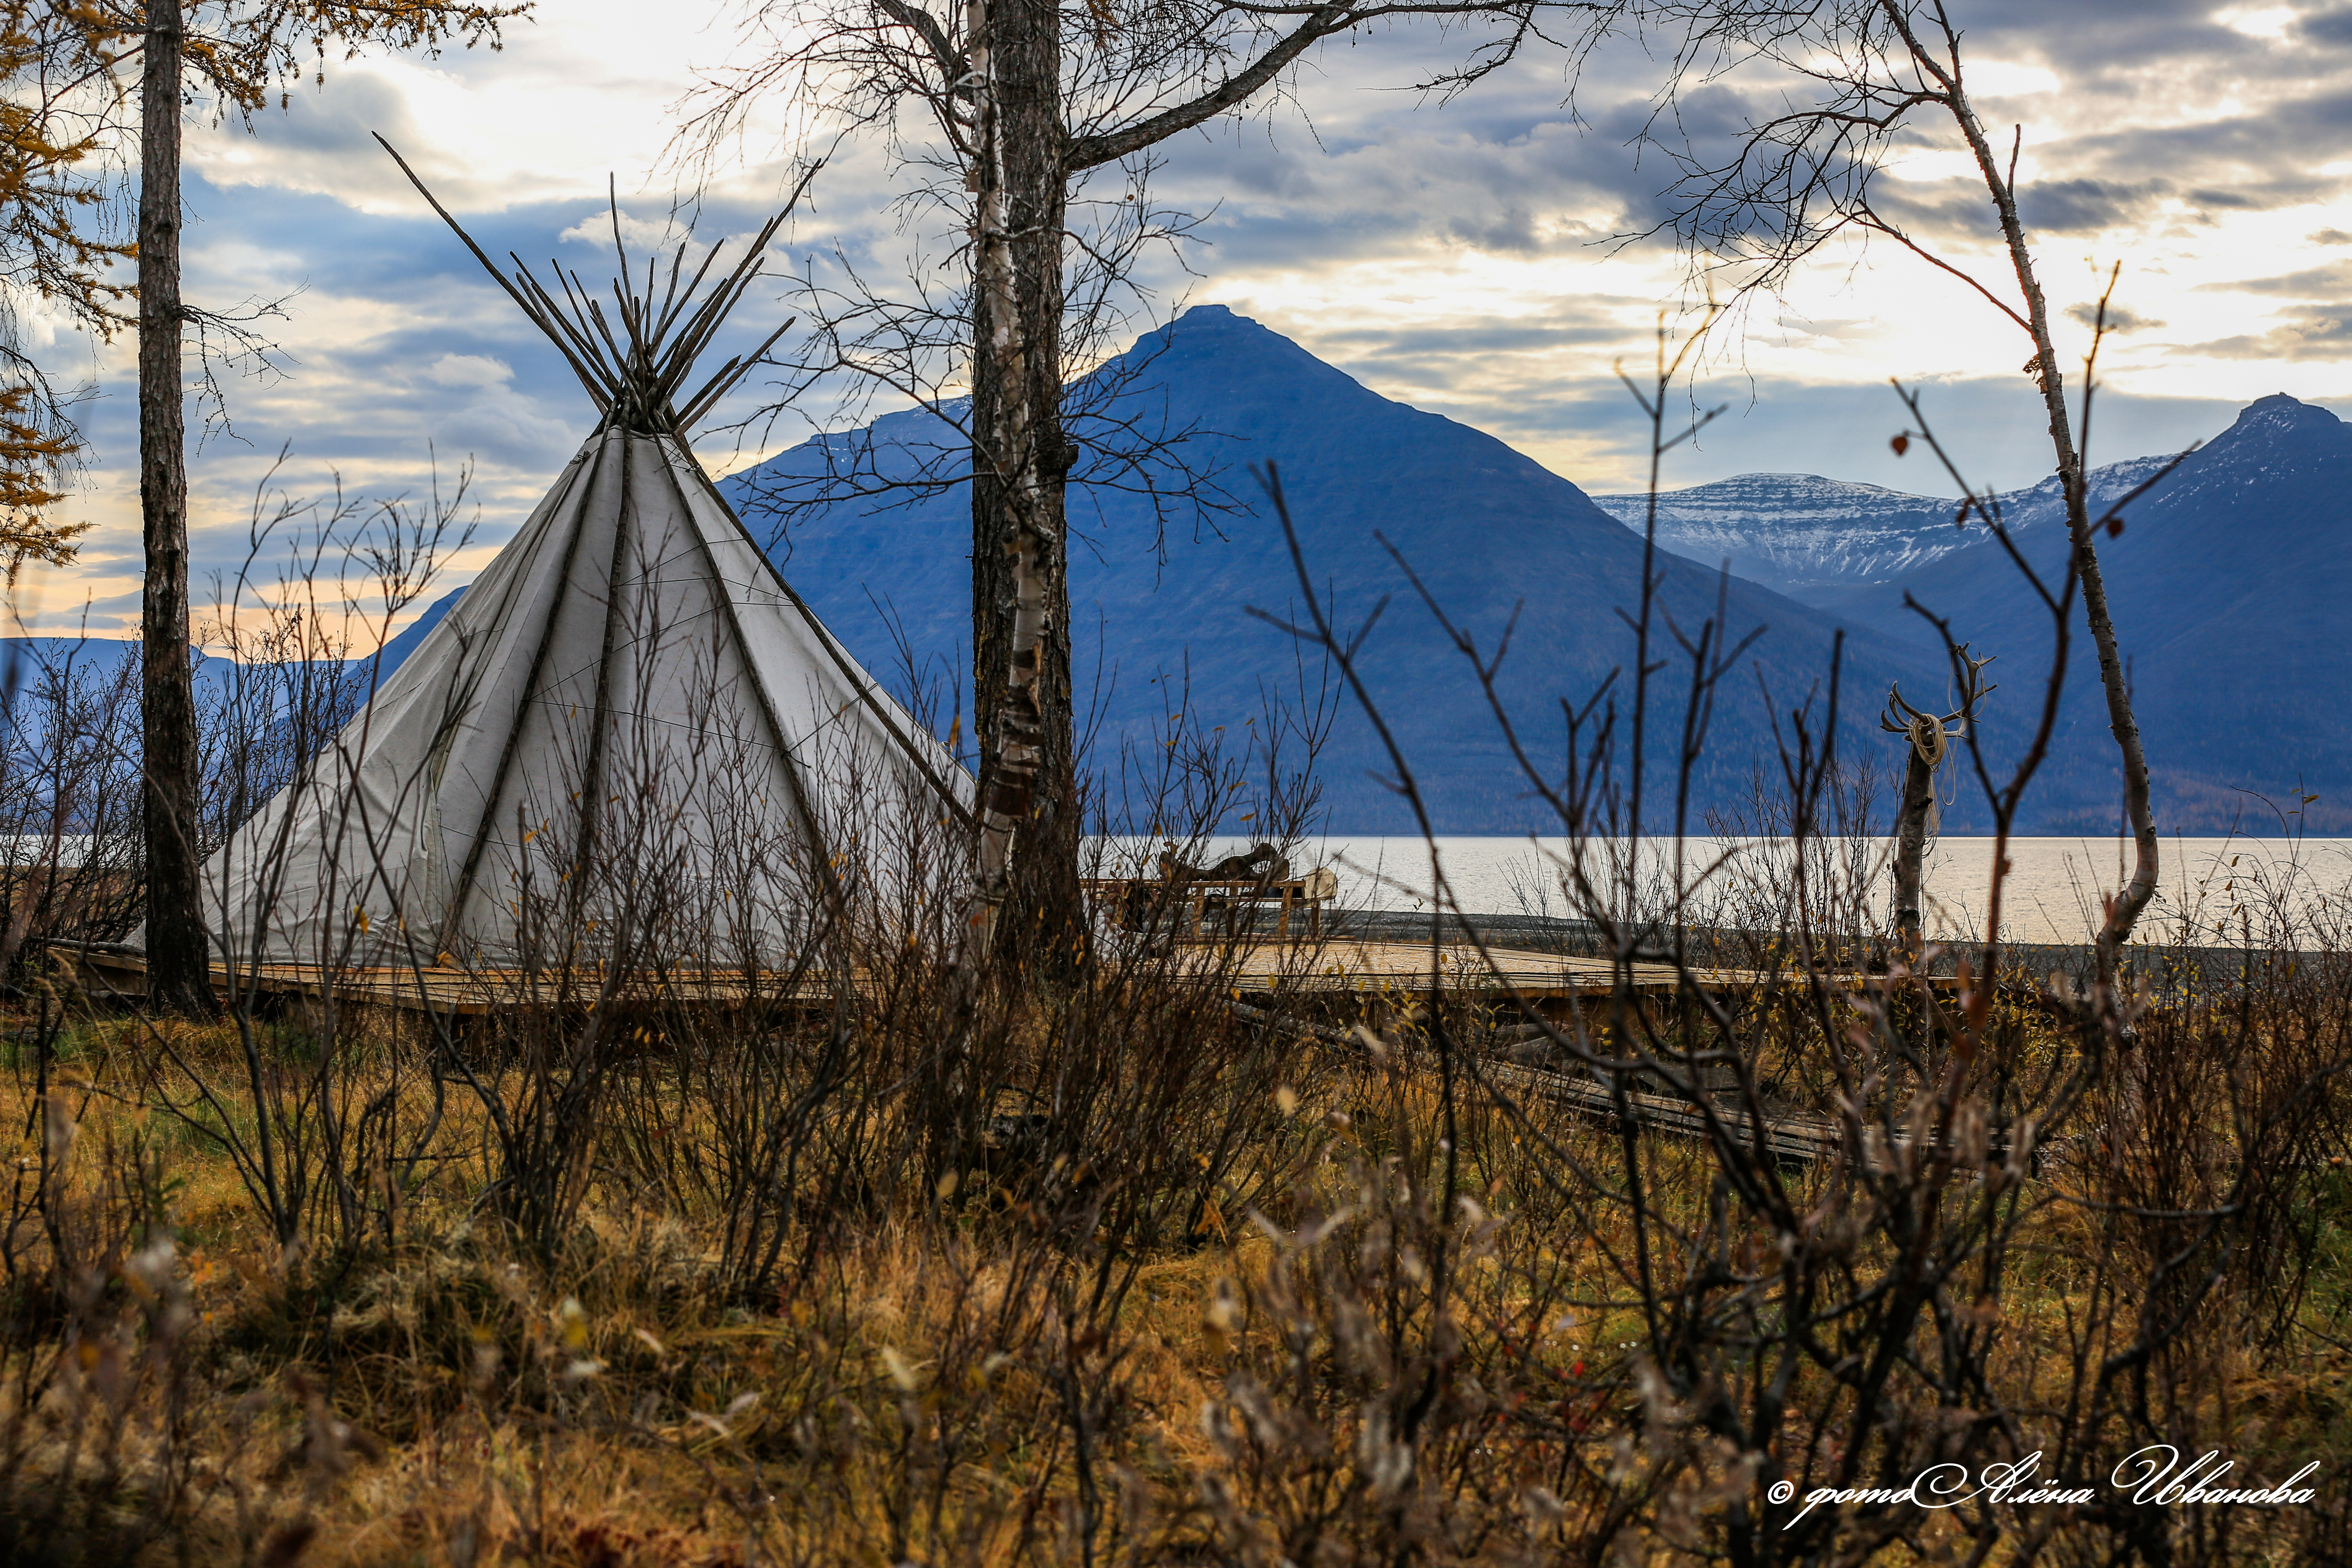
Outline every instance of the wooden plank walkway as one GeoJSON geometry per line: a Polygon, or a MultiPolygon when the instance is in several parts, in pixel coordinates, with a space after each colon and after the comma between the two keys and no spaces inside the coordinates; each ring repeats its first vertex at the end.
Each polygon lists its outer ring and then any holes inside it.
{"type": "MultiPolygon", "coordinates": [[[[1461,994],[1498,994],[1507,989],[1531,1000],[1606,995],[1615,981],[1611,961],[1491,946],[1483,957],[1475,947],[1458,944],[1439,949],[1434,962],[1428,943],[1334,941],[1318,944],[1254,944],[1229,953],[1223,948],[1203,948],[1204,963],[1232,961],[1232,984],[1243,993],[1408,993],[1426,987],[1433,969],[1449,991],[1461,994]]],[[[1638,963],[1631,966],[1633,988],[1645,993],[1673,993],[1680,983],[1672,964],[1638,963]]],[[[1711,969],[1694,972],[1697,984],[1710,988],[1742,989],[1767,983],[1770,977],[1751,970],[1711,969]]]]}
{"type": "MultiPolygon", "coordinates": [[[[1581,1115],[1614,1124],[1621,1118],[1616,1097],[1608,1087],[1584,1072],[1548,1070],[1488,1061],[1480,1063],[1479,1074],[1496,1083],[1560,1104],[1581,1115]]],[[[1807,1163],[1836,1154],[1843,1140],[1839,1128],[1832,1122],[1801,1118],[1766,1118],[1762,1129],[1766,1146],[1776,1159],[1789,1163],[1807,1163]]],[[[1706,1140],[1713,1136],[1705,1110],[1690,1102],[1669,1096],[1627,1091],[1624,1114],[1637,1125],[1689,1139],[1706,1140]]],[[[1727,1125],[1743,1143],[1754,1138],[1753,1124],[1744,1109],[1719,1104],[1715,1107],[1717,1121],[1727,1125]]]]}
{"type": "MultiPolygon", "coordinates": [[[[1621,1120],[1616,1098],[1608,1087],[1582,1068],[1551,1069],[1487,1061],[1481,1062],[1479,1073],[1493,1082],[1562,1105],[1581,1115],[1614,1125],[1621,1120]]],[[[1836,1156],[1843,1144],[1843,1129],[1833,1121],[1796,1116],[1765,1116],[1761,1121],[1766,1146],[1777,1160],[1790,1163],[1807,1163],[1836,1156]]],[[[1687,1139],[1706,1141],[1713,1136],[1706,1111],[1691,1102],[1672,1096],[1627,1092],[1624,1115],[1639,1126],[1687,1139]]],[[[1939,1140],[1900,1127],[1891,1140],[1865,1136],[1863,1156],[1874,1169],[1891,1169],[1895,1150],[1907,1150],[1923,1141],[1930,1151],[1943,1147],[1939,1140]]],[[[1717,1100],[1712,1105],[1717,1119],[1745,1146],[1755,1137],[1755,1123],[1744,1107],[1717,1100]]],[[[2053,1143],[2037,1143],[2030,1152],[2030,1163],[2038,1173],[2045,1160],[2084,1136],[2078,1133],[2053,1143]]],[[[1996,1131],[1987,1142],[1988,1160],[2006,1160],[2011,1146],[2008,1133],[1996,1131]]]]}
{"type": "MultiPolygon", "coordinates": [[[[269,964],[247,976],[266,995],[316,998],[473,1017],[536,1005],[580,1005],[603,1000],[604,988],[593,973],[572,975],[568,986],[529,972],[376,968],[326,972],[313,965],[269,964]]],[[[1339,942],[1299,946],[1260,944],[1234,955],[1202,946],[1178,950],[1223,975],[1236,993],[1318,996],[1407,994],[1427,984],[1433,960],[1425,943],[1339,942]]],[[[1474,947],[1440,949],[1436,964],[1450,991],[1496,994],[1505,980],[1520,996],[1533,1000],[1607,994],[1614,979],[1608,961],[1489,948],[1492,968],[1474,947]]],[[[651,1003],[738,1006],[753,994],[769,1002],[822,1001],[831,994],[819,975],[787,995],[776,984],[747,985],[740,971],[682,971],[666,976],[633,975],[612,992],[615,1005],[651,1003]]],[[[1610,1089],[1587,1072],[1528,1067],[1486,1058],[1478,1070],[1491,1081],[1614,1125],[1621,1104],[1610,1089]]],[[[58,956],[70,961],[76,984],[98,995],[144,995],[145,963],[135,952],[87,952],[59,947],[58,956]]],[[[1766,1147],[1779,1160],[1805,1164],[1836,1154],[1842,1135],[1834,1123],[1801,1118],[1769,1118],[1762,1128],[1766,1147]]],[[[1710,1137],[1706,1111],[1673,1096],[1628,1091],[1622,1112],[1641,1127],[1688,1139],[1710,1137]]],[[[1235,1013],[1252,1021],[1345,1045],[1346,1033],[1235,1001],[1235,1013]]],[[[1703,985],[1748,989],[1774,979],[1758,971],[1707,970],[1693,975],[1703,985]]],[[[1633,983],[1644,993],[1672,992],[1679,983],[1671,964],[1636,964],[1633,983]]],[[[1754,1136],[1744,1110],[1718,1106],[1717,1117],[1731,1122],[1743,1139],[1754,1136]]],[[[1837,976],[1843,987],[1859,990],[1870,976],[1837,976]]],[[[228,975],[216,964],[214,986],[226,996],[228,975]]]]}
{"type": "MultiPolygon", "coordinates": [[[[1531,1002],[1605,997],[1615,983],[1611,961],[1499,947],[1445,946],[1433,958],[1428,943],[1340,940],[1290,942],[1255,941],[1179,944],[1172,954],[1176,971],[1219,981],[1239,994],[1261,996],[1404,997],[1427,989],[1433,968],[1448,993],[1465,996],[1516,994],[1531,1002]]],[[[593,970],[561,979],[545,971],[394,967],[327,970],[313,965],[272,963],[242,976],[265,994],[337,1000],[466,1016],[560,1004],[575,1005],[602,993],[602,983],[593,970]]],[[[824,975],[811,975],[786,995],[779,975],[680,969],[665,973],[631,975],[616,990],[616,1002],[738,1005],[749,998],[775,1002],[822,1001],[832,994],[824,975]]],[[[73,967],[75,983],[95,994],[144,995],[145,963],[134,952],[90,952],[61,947],[52,950],[73,967]]],[[[1794,980],[1753,970],[1716,968],[1692,971],[1692,982],[1709,992],[1747,991],[1794,980]]],[[[1671,996],[1682,984],[1671,963],[1635,963],[1629,976],[1636,993],[1671,996]]],[[[1833,976],[1840,988],[1860,991],[1874,976],[1833,976]]],[[[215,964],[214,986],[226,998],[229,975],[215,964]]]]}
{"type": "MultiPolygon", "coordinates": [[[[1764,1148],[1774,1160],[1786,1164],[1809,1164],[1838,1156],[1844,1142],[1842,1127],[1832,1120],[1792,1115],[1752,1115],[1744,1105],[1717,1099],[1705,1107],[1676,1096],[1628,1089],[1622,1100],[1598,1075],[1579,1064],[1555,1068],[1531,1066],[1480,1056],[1475,1075],[1491,1087],[1563,1107],[1571,1113],[1612,1127],[1629,1121],[1638,1128],[1691,1141],[1711,1142],[1717,1124],[1728,1130],[1738,1145],[1751,1146],[1760,1130],[1764,1148]]],[[[1235,1016],[1252,1024],[1319,1040],[1335,1047],[1360,1055],[1364,1049],[1359,1035],[1236,1001],[1232,1005],[1235,1016]]],[[[1889,1144],[1869,1141],[1864,1152],[1875,1168],[1885,1168],[1892,1153],[1889,1144]]],[[[1990,1142],[1990,1154],[2004,1158],[2010,1146],[2006,1135],[1997,1134],[1990,1142]]],[[[1899,1129],[1891,1142],[1891,1148],[1908,1148],[1915,1136],[1899,1129]]],[[[2033,1157],[2037,1170],[2045,1152],[2037,1147],[2033,1157]]]]}
{"type": "MultiPolygon", "coordinates": [[[[397,967],[323,969],[316,965],[275,963],[240,971],[238,979],[266,996],[320,998],[465,1016],[559,1005],[579,1006],[595,1003],[605,994],[603,980],[594,970],[577,971],[562,980],[546,972],[397,967]]],[[[807,979],[787,994],[781,975],[760,975],[748,985],[741,971],[679,971],[665,974],[633,973],[612,990],[614,1005],[661,1003],[733,1007],[751,999],[768,1002],[823,1001],[831,995],[821,976],[807,979]]],[[[73,961],[75,984],[97,995],[144,996],[146,989],[144,960],[128,953],[82,953],[59,948],[58,954],[73,961]]],[[[216,963],[212,970],[214,989],[226,1001],[231,986],[226,969],[216,963]]]]}

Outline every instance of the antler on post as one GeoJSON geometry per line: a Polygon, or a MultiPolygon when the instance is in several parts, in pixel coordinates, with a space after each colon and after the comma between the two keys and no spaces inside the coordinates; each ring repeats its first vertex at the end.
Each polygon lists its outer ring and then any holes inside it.
{"type": "Polygon", "coordinates": [[[1967,723],[1973,721],[1978,704],[1998,687],[1983,683],[1983,671],[1998,656],[1970,657],[1969,643],[1953,647],[1951,652],[1956,663],[1964,667],[1960,678],[1959,706],[1942,719],[1945,723],[1967,723]]]}
{"type": "Polygon", "coordinates": [[[1908,733],[1914,721],[1930,717],[1901,698],[1898,683],[1891,684],[1887,704],[1881,716],[1882,729],[1894,733],[1908,733]]]}
{"type": "Polygon", "coordinates": [[[1960,644],[1950,650],[1957,662],[1965,667],[1961,672],[1958,706],[1939,718],[1912,705],[1900,696],[1898,682],[1890,686],[1887,704],[1881,716],[1882,729],[1894,733],[1909,733],[1920,721],[1931,721],[1945,725],[1972,721],[1977,706],[1998,687],[1984,683],[1983,671],[1998,656],[1970,657],[1969,644],[1960,644]]]}

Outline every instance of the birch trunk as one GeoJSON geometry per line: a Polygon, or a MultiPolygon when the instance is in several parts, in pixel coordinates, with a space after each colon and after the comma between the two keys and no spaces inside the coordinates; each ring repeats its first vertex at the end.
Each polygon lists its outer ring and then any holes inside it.
{"type": "Polygon", "coordinates": [[[180,0],[148,0],[141,86],[142,162],[138,222],[139,397],[142,504],[145,564],[142,615],[143,811],[148,982],[151,1005],[203,1017],[214,1011],[201,900],[196,778],[197,742],[190,654],[180,278],[182,83],[184,35],[180,0]]]}
{"type": "Polygon", "coordinates": [[[1081,825],[1075,771],[1065,518],[1065,482],[1074,454],[1060,427],[1066,135],[1061,116],[1059,13],[1050,0],[990,0],[973,9],[974,75],[982,84],[973,378],[973,553],[975,710],[983,812],[982,859],[992,952],[1017,964],[1065,974],[1076,964],[1084,933],[1076,871],[1081,825]]]}
{"type": "MultiPolygon", "coordinates": [[[[1935,72],[1947,82],[1955,115],[1996,205],[2005,246],[2027,308],[2026,321],[2036,353],[2031,363],[2039,381],[2062,484],[2087,621],[2096,651],[2111,729],[2122,760],[2125,802],[2135,841],[2134,874],[2111,902],[2097,941],[2098,970],[2103,980],[2114,974],[2121,950],[2155,892],[2160,851],[2152,815],[2147,765],[2092,532],[2082,455],[2075,446],[2046,305],[2020,216],[2015,191],[1970,104],[1957,82],[1938,67],[1935,72]]],[[[1929,58],[1906,26],[1905,35],[1917,58],[1929,58]]]]}

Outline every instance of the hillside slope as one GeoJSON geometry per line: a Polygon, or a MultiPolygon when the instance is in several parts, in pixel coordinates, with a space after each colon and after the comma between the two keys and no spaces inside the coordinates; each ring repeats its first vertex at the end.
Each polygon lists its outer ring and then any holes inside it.
{"type": "MultiPolygon", "coordinates": [[[[1620,614],[1637,601],[1643,544],[1570,482],[1484,433],[1384,398],[1257,323],[1214,306],[1192,309],[1080,388],[1076,401],[1101,405],[1070,425],[1092,453],[1074,476],[1070,553],[1079,708],[1094,711],[1095,766],[1110,773],[1121,747],[1147,755],[1183,691],[1206,725],[1263,726],[1266,696],[1298,696],[1302,658],[1294,640],[1251,613],[1298,618],[1300,589],[1278,525],[1249,468],[1277,466],[1316,590],[1344,626],[1380,617],[1363,647],[1362,668],[1444,832],[1513,833],[1548,825],[1490,719],[1473,671],[1447,641],[1403,567],[1489,652],[1511,628],[1498,684],[1533,752],[1556,768],[1565,738],[1558,700],[1585,698],[1633,656],[1633,637],[1620,614]],[[1181,477],[1166,458],[1124,468],[1101,455],[1126,433],[1189,434],[1177,449],[1192,469],[1214,469],[1231,509],[1199,515],[1159,504],[1181,477]]],[[[774,554],[795,585],[869,668],[898,669],[903,645],[949,692],[962,690],[970,614],[968,489],[845,495],[845,472],[866,491],[907,477],[958,444],[952,431],[925,414],[906,412],[853,435],[809,442],[723,484],[755,531],[774,530],[774,554]]],[[[1660,642],[1673,651],[1667,623],[1693,636],[1720,611],[1736,638],[1760,633],[1717,702],[1714,738],[1698,769],[1700,805],[1734,804],[1773,749],[1763,688],[1784,713],[1826,682],[1834,622],[1790,599],[1674,556],[1660,560],[1660,642]]],[[[1391,771],[1370,729],[1349,706],[1340,715],[1321,760],[1331,826],[1349,833],[1403,830],[1411,813],[1375,775],[1391,771]]],[[[1881,635],[1850,639],[1846,681],[1873,705],[1893,672],[1927,668],[1881,635]]],[[[1664,748],[1681,726],[1684,662],[1662,673],[1664,748]]],[[[1323,684],[1311,661],[1302,676],[1310,691],[1323,684]]]]}
{"type": "MultiPolygon", "coordinates": [[[[2315,831],[2352,831],[2352,739],[2337,717],[2352,692],[2346,609],[2352,572],[2352,429],[2328,411],[2282,395],[2262,398],[2127,513],[2123,534],[2098,542],[2105,577],[2166,828],[2215,831],[2241,820],[2252,830],[2277,832],[2279,824],[2257,796],[2283,805],[2300,793],[2318,793],[2305,824],[2315,831]]],[[[2053,646],[2048,616],[1999,550],[1981,545],[1874,584],[1819,593],[1816,601],[1926,652],[1935,639],[1902,604],[1906,593],[1950,620],[1956,634],[2003,657],[2002,732],[2019,731],[2053,646]]],[[[2044,819],[2056,827],[2113,827],[2117,783],[2103,700],[2079,605],[2063,724],[2044,819]]],[[[2030,559],[2052,574],[2063,563],[2063,531],[2044,528],[2021,541],[2030,559]]]]}

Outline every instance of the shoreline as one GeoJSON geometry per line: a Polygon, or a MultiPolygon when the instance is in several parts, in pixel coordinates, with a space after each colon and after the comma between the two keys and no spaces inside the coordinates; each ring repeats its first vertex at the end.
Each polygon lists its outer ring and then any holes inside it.
{"type": "MultiPolygon", "coordinates": [[[[2273,947],[2180,946],[2154,942],[2134,942],[2126,948],[2126,964],[2133,973],[2164,982],[2188,978],[2202,984],[2230,984],[2243,979],[2250,963],[2265,969],[2306,962],[2341,961],[2340,955],[2273,947]]],[[[1589,921],[1517,913],[1473,914],[1446,918],[1446,945],[1461,945],[1465,926],[1488,945],[1581,957],[1603,956],[1598,928],[1589,921]]],[[[1430,911],[1354,910],[1327,915],[1326,939],[1405,942],[1427,940],[1433,920],[1430,911]]],[[[2095,952],[2093,943],[2015,942],[2003,944],[2004,968],[2039,977],[2056,972],[2079,982],[2090,978],[2095,952]]],[[[1719,927],[1684,927],[1694,965],[1704,968],[1731,963],[1754,934],[1719,927]]],[[[1930,974],[1955,973],[1958,958],[1981,945],[1971,939],[1952,942],[1927,965],[1930,974]]],[[[1663,956],[1672,946],[1669,929],[1651,927],[1654,940],[1643,942],[1643,954],[1663,956]]]]}

